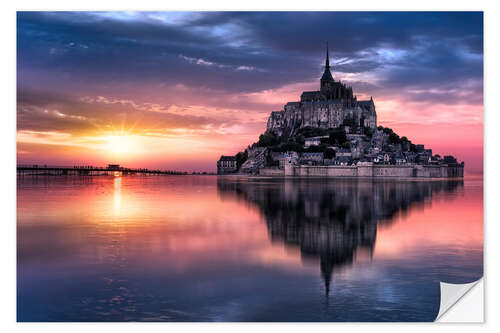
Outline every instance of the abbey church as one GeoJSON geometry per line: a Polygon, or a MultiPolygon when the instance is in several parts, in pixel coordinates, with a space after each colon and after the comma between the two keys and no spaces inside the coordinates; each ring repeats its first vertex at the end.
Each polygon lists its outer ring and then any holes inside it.
{"type": "Polygon", "coordinates": [[[424,145],[412,143],[405,135],[401,137],[390,128],[377,125],[377,117],[373,99],[358,101],[351,88],[332,76],[327,45],[324,71],[320,81],[320,90],[303,92],[299,101],[287,103],[281,111],[272,111],[267,123],[266,132],[259,136],[259,140],[235,156],[222,156],[217,163],[218,174],[234,173],[257,174],[265,176],[334,177],[412,177],[434,178],[463,177],[464,164],[451,155],[432,155],[432,149],[425,149],[424,145]]]}
{"type": "Polygon", "coordinates": [[[377,122],[375,107],[373,100],[359,101],[353,94],[352,87],[347,86],[341,82],[334,79],[330,70],[328,47],[326,53],[325,69],[320,81],[320,90],[303,92],[299,102],[288,102],[281,111],[275,111],[271,113],[267,123],[267,131],[279,137],[284,135],[289,136],[293,135],[297,130],[304,127],[335,128],[339,127],[347,120],[361,127],[376,128],[377,122]]]}

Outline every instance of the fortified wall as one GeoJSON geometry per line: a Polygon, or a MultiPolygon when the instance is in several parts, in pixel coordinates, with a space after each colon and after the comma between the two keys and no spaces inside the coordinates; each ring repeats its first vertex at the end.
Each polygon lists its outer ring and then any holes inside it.
{"type": "Polygon", "coordinates": [[[314,177],[385,177],[408,178],[446,178],[463,177],[463,165],[382,165],[365,162],[357,165],[349,166],[316,166],[285,164],[284,169],[270,168],[264,168],[259,171],[259,174],[265,176],[281,176],[314,177]]]}

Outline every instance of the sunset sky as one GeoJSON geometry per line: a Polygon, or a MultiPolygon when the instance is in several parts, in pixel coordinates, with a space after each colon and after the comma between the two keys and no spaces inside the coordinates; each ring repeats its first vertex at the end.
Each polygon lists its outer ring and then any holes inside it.
{"type": "Polygon", "coordinates": [[[298,101],[303,90],[318,90],[324,63],[325,42],[329,43],[333,77],[351,85],[359,100],[373,96],[380,125],[393,128],[397,133],[442,155],[451,154],[466,162],[465,173],[483,173],[483,13],[404,12],[193,12],[19,12],[17,16],[17,146],[18,162],[59,165],[120,163],[125,166],[198,171],[214,171],[220,154],[234,154],[256,141],[265,128],[269,112],[281,109],[288,101],[298,101]]]}

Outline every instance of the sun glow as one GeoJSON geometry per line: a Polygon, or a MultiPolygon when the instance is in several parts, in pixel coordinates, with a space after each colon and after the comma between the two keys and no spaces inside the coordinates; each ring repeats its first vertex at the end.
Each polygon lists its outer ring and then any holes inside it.
{"type": "Polygon", "coordinates": [[[133,153],[137,146],[135,141],[132,136],[124,135],[113,135],[115,136],[110,136],[106,138],[107,142],[106,148],[112,153],[121,155],[124,154],[128,154],[133,153]]]}

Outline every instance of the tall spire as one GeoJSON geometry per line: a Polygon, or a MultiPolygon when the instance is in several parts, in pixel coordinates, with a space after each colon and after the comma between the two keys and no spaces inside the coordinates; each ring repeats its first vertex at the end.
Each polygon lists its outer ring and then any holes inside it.
{"type": "Polygon", "coordinates": [[[328,42],[327,41],[326,50],[326,54],[325,69],[321,79],[321,87],[324,87],[324,83],[327,82],[334,82],[334,80],[330,71],[329,56],[328,42]]]}
{"type": "Polygon", "coordinates": [[[329,55],[328,44],[328,40],[326,43],[326,60],[325,69],[330,69],[329,60],[329,55]]]}

